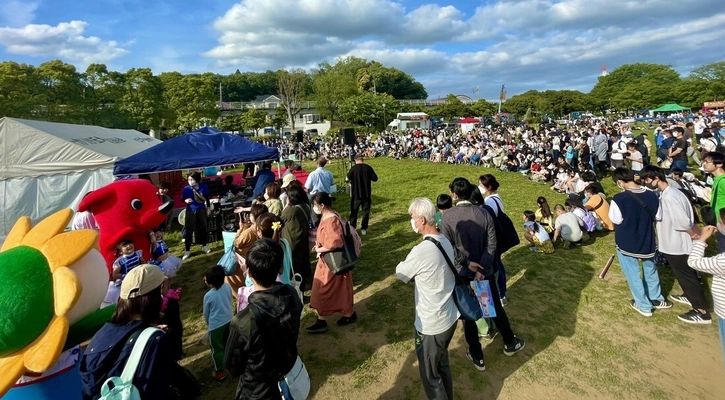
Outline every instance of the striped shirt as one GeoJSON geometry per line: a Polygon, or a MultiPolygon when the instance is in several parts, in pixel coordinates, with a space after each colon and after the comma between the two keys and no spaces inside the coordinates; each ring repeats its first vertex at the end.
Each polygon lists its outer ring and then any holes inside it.
{"type": "Polygon", "coordinates": [[[713,275],[711,291],[713,298],[715,313],[721,318],[725,318],[725,252],[712,257],[704,257],[704,252],[707,245],[703,242],[698,240],[693,242],[692,252],[688,259],[688,265],[693,269],[713,275]]]}
{"type": "Polygon", "coordinates": [[[153,255],[157,258],[169,252],[169,249],[167,245],[164,240],[157,240],[156,242],[157,246],[155,250],[153,255]]]}
{"type": "Polygon", "coordinates": [[[113,265],[114,269],[119,268],[122,275],[126,275],[129,271],[141,264],[140,263],[142,252],[141,250],[136,250],[135,252],[129,255],[123,255],[115,260],[113,265]]]}

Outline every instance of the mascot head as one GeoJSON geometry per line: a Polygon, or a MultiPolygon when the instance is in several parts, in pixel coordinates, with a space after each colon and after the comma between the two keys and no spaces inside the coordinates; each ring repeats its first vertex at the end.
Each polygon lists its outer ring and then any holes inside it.
{"type": "Polygon", "coordinates": [[[173,202],[167,202],[162,204],[156,195],[156,187],[149,181],[138,179],[131,179],[114,182],[90,193],[84,197],[78,207],[78,211],[91,211],[102,230],[104,226],[122,226],[131,230],[148,231],[158,226],[166,219],[166,215],[173,210],[173,202]],[[118,221],[119,217],[123,220],[118,221]]]}
{"type": "Polygon", "coordinates": [[[41,373],[54,365],[65,345],[70,324],[82,319],[97,310],[103,298],[107,279],[102,257],[96,249],[99,234],[92,230],[63,231],[72,217],[72,211],[67,209],[49,216],[32,228],[29,217],[23,217],[18,220],[5,241],[0,252],[0,311],[0,396],[4,395],[22,375],[28,372],[41,373]]]}

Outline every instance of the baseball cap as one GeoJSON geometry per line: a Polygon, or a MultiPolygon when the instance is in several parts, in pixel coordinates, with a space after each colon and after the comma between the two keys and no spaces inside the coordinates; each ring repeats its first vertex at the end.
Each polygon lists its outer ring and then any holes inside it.
{"type": "Polygon", "coordinates": [[[166,278],[159,267],[151,264],[143,264],[134,268],[125,276],[121,285],[120,298],[125,299],[130,299],[144,295],[159,287],[166,278]]]}
{"type": "Polygon", "coordinates": [[[288,174],[283,177],[282,182],[281,188],[285,188],[292,182],[296,180],[296,177],[292,174],[288,174]]]}

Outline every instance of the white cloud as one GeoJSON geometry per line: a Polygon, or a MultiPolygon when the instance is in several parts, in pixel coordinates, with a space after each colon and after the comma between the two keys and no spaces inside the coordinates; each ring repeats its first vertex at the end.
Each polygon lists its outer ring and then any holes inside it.
{"type": "Polygon", "coordinates": [[[38,2],[23,2],[15,0],[6,0],[0,8],[0,25],[11,27],[20,27],[31,23],[35,18],[35,12],[38,7],[38,2]]]}
{"type": "Polygon", "coordinates": [[[88,24],[83,21],[60,22],[57,26],[33,24],[26,25],[20,28],[0,28],[0,45],[5,46],[8,53],[39,57],[59,57],[65,60],[86,64],[95,63],[103,63],[117,58],[127,54],[128,50],[124,49],[116,41],[105,41],[97,37],[83,35],[85,29],[88,24]]]}
{"type": "Polygon", "coordinates": [[[257,70],[290,67],[307,67],[342,56],[352,55],[378,61],[411,74],[426,85],[429,93],[470,92],[470,88],[480,86],[482,96],[496,96],[501,84],[506,82],[510,95],[532,89],[577,89],[588,91],[595,84],[601,65],[608,64],[612,70],[619,65],[636,62],[670,64],[682,72],[682,68],[722,60],[725,53],[719,50],[725,37],[725,30],[719,29],[725,22],[725,15],[720,0],[701,0],[696,6],[665,0],[504,0],[489,2],[475,8],[468,3],[462,7],[460,2],[423,4],[408,9],[409,2],[390,0],[241,0],[215,21],[213,27],[218,35],[218,45],[203,54],[216,62],[218,67],[233,67],[257,70]]]}

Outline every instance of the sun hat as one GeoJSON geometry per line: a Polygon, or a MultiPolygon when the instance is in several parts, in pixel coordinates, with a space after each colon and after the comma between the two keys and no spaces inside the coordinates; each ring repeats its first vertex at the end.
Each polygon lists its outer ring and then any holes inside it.
{"type": "Polygon", "coordinates": [[[143,264],[134,268],[125,276],[121,285],[120,299],[129,299],[145,295],[157,288],[164,282],[165,276],[159,267],[151,264],[143,264]]]}
{"type": "Polygon", "coordinates": [[[281,188],[285,188],[292,182],[296,180],[296,177],[292,174],[288,174],[284,176],[283,176],[281,188]]]}

